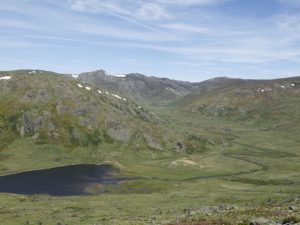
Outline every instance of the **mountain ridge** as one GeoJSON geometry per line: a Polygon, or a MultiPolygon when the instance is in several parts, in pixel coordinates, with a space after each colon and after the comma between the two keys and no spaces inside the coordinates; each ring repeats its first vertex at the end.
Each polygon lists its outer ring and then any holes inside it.
{"type": "Polygon", "coordinates": [[[266,118],[269,120],[282,118],[283,122],[290,117],[298,117],[297,111],[291,110],[291,104],[299,99],[300,93],[300,77],[295,77],[270,80],[246,80],[234,78],[219,77],[196,83],[172,80],[167,78],[148,77],[141,74],[130,74],[120,77],[110,75],[103,70],[81,74],[77,77],[67,74],[58,74],[50,71],[36,70],[18,70],[12,71],[0,72],[0,111],[1,119],[0,126],[3,140],[12,141],[11,137],[16,133],[22,137],[32,136],[39,142],[56,142],[67,145],[82,145],[99,144],[103,142],[117,141],[134,146],[147,147],[160,150],[165,149],[174,149],[179,151],[192,150],[198,147],[182,134],[171,129],[167,121],[160,116],[161,112],[171,113],[175,112],[230,119],[259,121],[266,118]]]}
{"type": "Polygon", "coordinates": [[[0,131],[2,134],[2,138],[8,141],[13,141],[15,136],[26,137],[33,137],[38,143],[51,142],[72,146],[83,145],[97,145],[103,142],[120,142],[137,148],[146,147],[161,150],[164,148],[169,149],[175,148],[177,139],[175,132],[166,132],[167,128],[162,120],[154,116],[150,111],[130,100],[120,96],[111,91],[101,89],[96,86],[74,78],[51,72],[31,70],[17,70],[19,71],[0,72],[0,77],[11,77],[6,80],[0,80],[0,131]]]}
{"type": "Polygon", "coordinates": [[[189,82],[172,80],[167,78],[160,78],[152,76],[150,77],[137,73],[131,73],[121,77],[113,76],[109,74],[103,70],[99,70],[91,72],[83,73],[79,74],[79,79],[83,80],[86,82],[95,84],[100,86],[117,92],[120,94],[127,95],[127,97],[134,97],[134,99],[140,102],[150,101],[151,102],[161,102],[159,101],[174,99],[183,95],[190,93],[190,89],[196,84],[189,82]],[[160,99],[156,98],[159,97],[160,99]]]}

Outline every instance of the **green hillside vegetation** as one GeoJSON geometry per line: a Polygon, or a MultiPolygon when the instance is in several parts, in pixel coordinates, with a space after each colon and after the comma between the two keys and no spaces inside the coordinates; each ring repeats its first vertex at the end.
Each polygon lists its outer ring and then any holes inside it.
{"type": "MultiPolygon", "coordinates": [[[[99,224],[116,225],[168,224],[192,225],[229,224],[281,224],[300,221],[300,143],[299,139],[300,125],[300,93],[299,78],[265,81],[230,80],[223,78],[198,84],[198,88],[181,97],[168,99],[163,106],[148,102],[136,104],[134,98],[125,101],[98,91],[111,91],[98,85],[86,84],[80,80],[40,70],[35,74],[29,74],[30,70],[21,71],[2,72],[0,76],[11,76],[11,80],[0,80],[0,171],[1,175],[27,170],[81,163],[110,163],[120,169],[120,175],[140,177],[145,179],[128,181],[119,185],[91,186],[88,191],[94,195],[71,197],[57,197],[42,195],[28,195],[0,194],[0,223],[5,225],[36,224],[56,225],[61,224],[99,224]],[[272,91],[259,91],[268,88],[272,91]],[[132,133],[129,138],[125,135],[132,133]],[[91,87],[90,91],[84,87],[91,87]]],[[[123,97],[128,98],[125,92],[123,97]]]]}
{"type": "Polygon", "coordinates": [[[30,137],[35,140],[36,144],[57,144],[65,147],[92,146],[97,146],[103,144],[114,144],[126,145],[136,149],[153,148],[158,150],[175,148],[178,136],[175,131],[167,131],[162,121],[153,115],[144,108],[131,101],[117,95],[87,84],[83,81],[79,81],[62,75],[44,71],[25,71],[2,72],[0,76],[11,76],[11,80],[1,80],[0,85],[0,119],[0,127],[3,134],[1,135],[2,141],[1,148],[5,148],[6,145],[19,138],[23,138],[30,137]]]}
{"type": "Polygon", "coordinates": [[[299,117],[299,110],[297,110],[297,102],[299,102],[300,88],[300,77],[295,77],[293,78],[261,81],[251,80],[244,80],[224,78],[219,78],[209,81],[204,82],[200,88],[191,94],[186,96],[177,102],[184,111],[188,113],[193,113],[201,115],[211,115],[223,118],[224,119],[242,120],[247,121],[251,120],[260,123],[267,120],[268,124],[279,120],[292,122],[296,122],[299,117]],[[295,121],[290,121],[291,117],[294,117],[295,121]]]}

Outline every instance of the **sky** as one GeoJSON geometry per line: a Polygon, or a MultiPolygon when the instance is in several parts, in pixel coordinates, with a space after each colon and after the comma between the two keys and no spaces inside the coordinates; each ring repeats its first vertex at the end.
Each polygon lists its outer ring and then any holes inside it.
{"type": "Polygon", "coordinates": [[[0,0],[0,70],[27,69],[41,69],[64,73],[78,73],[103,69],[111,73],[120,74],[136,72],[151,76],[164,77],[180,80],[199,81],[222,76],[252,79],[268,79],[300,75],[300,0],[42,0],[0,0]]]}

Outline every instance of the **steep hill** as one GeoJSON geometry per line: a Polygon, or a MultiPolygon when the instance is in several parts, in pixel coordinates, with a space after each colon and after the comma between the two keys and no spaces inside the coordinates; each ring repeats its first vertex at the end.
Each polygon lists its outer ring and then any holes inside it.
{"type": "Polygon", "coordinates": [[[0,72],[0,127],[1,147],[4,147],[18,138],[25,137],[32,137],[38,144],[47,143],[51,143],[62,144],[68,146],[78,146],[99,145],[102,143],[119,142],[130,146],[134,148],[150,148],[162,150],[169,149],[175,149],[178,141],[175,132],[165,127],[163,122],[148,111],[126,98],[118,95],[108,88],[104,90],[86,82],[74,78],[51,72],[36,70],[18,70],[20,71],[0,72]]]}

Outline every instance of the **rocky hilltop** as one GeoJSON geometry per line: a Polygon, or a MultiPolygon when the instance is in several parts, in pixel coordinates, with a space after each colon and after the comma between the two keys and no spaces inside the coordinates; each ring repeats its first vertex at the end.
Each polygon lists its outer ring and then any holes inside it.
{"type": "Polygon", "coordinates": [[[176,136],[175,132],[166,127],[163,121],[154,116],[150,111],[123,96],[117,95],[114,88],[101,88],[95,84],[88,83],[83,80],[46,71],[38,70],[18,70],[20,71],[0,72],[0,122],[1,144],[9,143],[19,137],[30,137],[35,139],[37,143],[58,143],[70,146],[76,146],[99,145],[102,143],[109,143],[118,142],[137,148],[142,148],[146,147],[160,150],[167,149],[176,149],[176,144],[179,140],[176,136]]]}
{"type": "Polygon", "coordinates": [[[178,81],[165,78],[149,77],[138,73],[134,73],[123,75],[112,75],[103,70],[93,71],[94,72],[83,73],[79,75],[79,79],[80,79],[88,83],[91,83],[105,89],[108,89],[133,99],[136,101],[146,103],[156,104],[171,100],[176,99],[191,93],[193,89],[197,88],[197,83],[186,82],[182,81],[178,81]]]}

